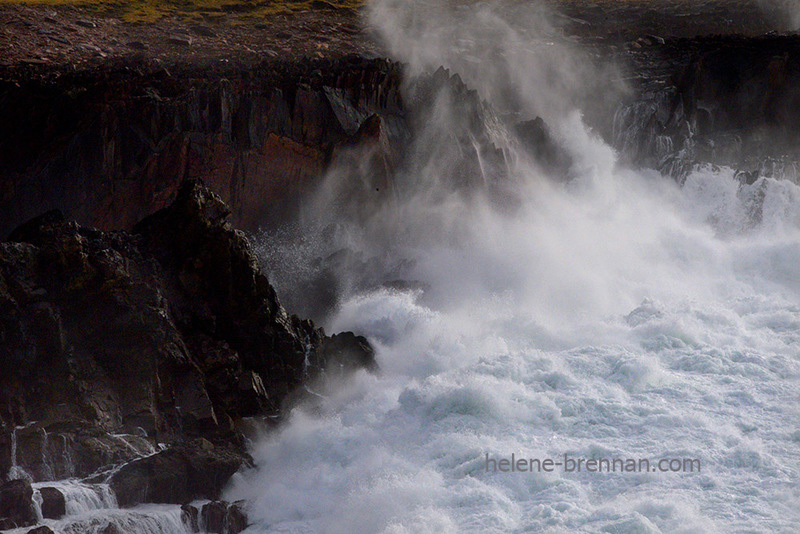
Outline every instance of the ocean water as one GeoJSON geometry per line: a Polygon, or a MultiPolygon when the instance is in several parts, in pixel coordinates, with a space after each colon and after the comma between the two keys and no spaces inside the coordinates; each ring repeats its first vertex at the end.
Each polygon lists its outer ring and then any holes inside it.
{"type": "MultiPolygon", "coordinates": [[[[500,11],[494,4],[459,9],[405,0],[373,2],[370,21],[394,55],[417,73],[444,64],[499,109],[512,105],[522,114],[544,116],[574,160],[568,181],[547,177],[510,144],[505,147],[515,202],[506,206],[479,192],[464,195],[437,179],[435,170],[452,163],[452,150],[421,150],[414,174],[400,180],[396,200],[352,222],[326,212],[342,229],[342,241],[387,265],[403,264],[405,279],[420,282],[405,291],[380,287],[343,293],[326,331],[352,330],[367,336],[376,348],[381,375],[357,374],[348,382],[318,392],[317,403],[295,407],[284,426],[256,441],[251,450],[257,468],[236,475],[225,498],[249,500],[250,532],[320,533],[593,532],[628,533],[689,532],[797,532],[800,527],[800,187],[792,182],[765,177],[748,186],[735,181],[732,169],[710,167],[693,170],[682,187],[653,171],[624,168],[616,152],[584,125],[581,110],[592,102],[581,80],[608,74],[609,65],[595,65],[575,44],[559,42],[545,12],[500,11]],[[691,472],[602,472],[576,471],[504,472],[486,467],[513,454],[524,459],[650,459],[690,459],[699,467],[691,472]]],[[[432,117],[427,134],[447,132],[446,112],[432,117]]],[[[346,179],[348,169],[339,169],[330,180],[346,179]]]]}

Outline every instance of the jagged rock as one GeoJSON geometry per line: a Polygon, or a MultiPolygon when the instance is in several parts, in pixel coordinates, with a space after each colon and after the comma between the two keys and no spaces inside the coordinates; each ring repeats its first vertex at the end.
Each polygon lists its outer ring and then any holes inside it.
{"type": "Polygon", "coordinates": [[[33,490],[29,481],[22,479],[18,479],[7,482],[0,487],[0,530],[29,526],[35,524],[37,520],[32,500],[33,490]]]}
{"type": "Polygon", "coordinates": [[[534,119],[515,124],[514,129],[524,148],[543,169],[555,178],[565,178],[571,163],[569,155],[554,139],[547,125],[539,116],[534,119]]]}
{"type": "Polygon", "coordinates": [[[248,519],[242,508],[243,502],[239,501],[235,503],[228,503],[224,501],[213,501],[202,506],[201,516],[207,532],[211,534],[238,534],[246,529],[248,525],[248,519]]]}
{"type": "Polygon", "coordinates": [[[199,523],[199,512],[197,508],[190,504],[185,504],[181,506],[181,516],[183,524],[189,528],[191,532],[196,533],[200,532],[199,523]]]}
{"type": "Polygon", "coordinates": [[[342,376],[359,369],[366,369],[373,372],[378,370],[374,357],[374,350],[366,339],[361,336],[357,336],[351,332],[344,332],[325,339],[320,347],[321,361],[326,373],[342,376]]]}
{"type": "Polygon", "coordinates": [[[783,169],[791,170],[788,178],[800,179],[795,167],[800,160],[800,89],[800,35],[746,37],[739,35],[716,35],[681,39],[668,39],[663,43],[651,43],[658,53],[639,53],[639,70],[646,72],[638,100],[622,109],[615,119],[615,144],[637,163],[657,168],[682,180],[695,164],[725,165],[740,171],[746,181],[754,173],[759,176],[783,169]]]}
{"type": "MultiPolygon", "coordinates": [[[[219,197],[197,182],[186,182],[172,205],[137,224],[134,233],[105,233],[67,222],[53,212],[28,223],[11,233],[15,241],[0,244],[0,335],[0,418],[0,477],[11,467],[11,443],[16,441],[16,463],[39,481],[86,475],[154,451],[154,442],[178,443],[200,436],[241,448],[242,440],[234,431],[234,422],[241,417],[278,414],[282,401],[307,379],[323,374],[327,363],[350,370],[358,360],[374,369],[371,353],[363,353],[363,340],[357,340],[350,357],[337,341],[335,350],[323,349],[324,333],[309,322],[287,314],[259,266],[248,240],[227,222],[228,208],[219,197]]],[[[237,469],[245,457],[213,452],[202,456],[175,448],[123,469],[115,482],[120,488],[120,502],[187,502],[188,496],[214,497],[228,476],[237,469]],[[211,481],[193,474],[187,480],[173,480],[174,473],[192,474],[205,464],[218,477],[211,481]],[[164,466],[164,479],[154,479],[153,465],[164,466]],[[136,480],[152,482],[143,495],[136,480]],[[175,488],[157,487],[174,482],[175,488]]]]}
{"type": "Polygon", "coordinates": [[[211,534],[223,534],[225,531],[225,521],[227,514],[227,503],[220,501],[213,501],[204,505],[203,505],[201,513],[202,520],[207,532],[211,534]]]}
{"type": "Polygon", "coordinates": [[[44,525],[42,525],[28,531],[26,534],[55,534],[53,530],[48,526],[44,525]]]}
{"type": "Polygon", "coordinates": [[[154,455],[135,460],[125,465],[110,478],[109,483],[114,491],[120,506],[131,506],[141,503],[161,503],[184,504],[196,499],[205,498],[218,498],[226,482],[242,465],[246,458],[239,452],[227,446],[214,446],[205,440],[197,440],[190,443],[177,445],[154,455]]]}
{"type": "Polygon", "coordinates": [[[120,463],[132,457],[154,453],[154,445],[140,435],[130,434],[110,433],[98,427],[82,427],[78,424],[70,423],[52,424],[47,428],[38,423],[16,430],[17,452],[17,462],[36,480],[56,480],[89,474],[120,463]]]}
{"type": "MultiPolygon", "coordinates": [[[[370,115],[379,114],[385,126],[384,134],[393,144],[402,141],[406,127],[400,91],[400,66],[382,59],[366,59],[354,56],[335,60],[272,61],[251,69],[224,71],[174,67],[169,72],[138,64],[102,67],[97,71],[64,74],[55,85],[34,76],[22,80],[0,74],[0,192],[0,235],[45,210],[60,208],[68,218],[105,230],[130,228],[141,219],[170,204],[184,179],[202,179],[230,205],[235,226],[252,231],[264,224],[277,224],[296,211],[301,195],[314,189],[328,167],[334,147],[347,141],[370,115]]],[[[134,41],[127,45],[133,48],[144,46],[134,41]]]]}
{"type": "Polygon", "coordinates": [[[41,509],[43,518],[48,519],[59,519],[66,514],[66,502],[65,497],[61,491],[56,488],[50,487],[43,487],[39,490],[42,498],[41,509]]]}
{"type": "Polygon", "coordinates": [[[238,501],[233,503],[229,506],[226,520],[227,532],[229,534],[238,534],[246,529],[249,525],[247,516],[243,509],[244,505],[244,501],[238,501]]]}

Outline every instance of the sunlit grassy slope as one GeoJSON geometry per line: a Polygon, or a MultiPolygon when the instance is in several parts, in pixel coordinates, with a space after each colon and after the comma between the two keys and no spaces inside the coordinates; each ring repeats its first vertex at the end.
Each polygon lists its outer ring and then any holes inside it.
{"type": "Polygon", "coordinates": [[[210,19],[232,14],[242,17],[260,18],[279,13],[285,13],[310,9],[357,9],[365,0],[127,0],[0,0],[0,4],[49,5],[73,5],[88,8],[104,14],[116,15],[128,22],[147,22],[156,20],[165,16],[175,15],[187,18],[210,19]]]}

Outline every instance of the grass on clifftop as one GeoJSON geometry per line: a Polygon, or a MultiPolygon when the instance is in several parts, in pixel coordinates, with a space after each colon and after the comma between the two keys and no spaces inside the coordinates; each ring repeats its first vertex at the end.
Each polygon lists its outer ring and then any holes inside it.
{"type": "Polygon", "coordinates": [[[15,4],[37,6],[66,6],[71,5],[89,9],[104,15],[117,16],[127,22],[152,22],[166,16],[177,16],[190,19],[209,19],[220,18],[230,14],[253,19],[264,18],[275,14],[296,12],[313,9],[356,9],[364,4],[364,0],[127,0],[0,0],[0,6],[4,4],[15,4]]]}

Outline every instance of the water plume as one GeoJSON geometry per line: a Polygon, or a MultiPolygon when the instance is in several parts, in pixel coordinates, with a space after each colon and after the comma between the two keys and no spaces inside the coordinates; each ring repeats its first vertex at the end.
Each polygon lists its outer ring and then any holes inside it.
{"type": "Polygon", "coordinates": [[[789,531],[798,520],[797,392],[800,387],[800,276],[800,187],[764,177],[745,187],[734,180],[731,169],[710,167],[693,170],[683,187],[655,172],[622,167],[614,150],[583,122],[591,100],[585,89],[602,83],[584,78],[603,74],[574,43],[559,40],[551,18],[537,6],[498,3],[469,5],[380,0],[370,5],[370,20],[395,56],[409,64],[412,96],[415,82],[443,65],[459,78],[434,95],[388,198],[366,203],[341,194],[353,167],[336,166],[300,224],[305,232],[328,227],[325,243],[308,249],[347,248],[361,258],[343,269],[352,282],[360,265],[371,265],[368,282],[340,284],[336,311],[325,320],[329,330],[358,330],[376,346],[382,376],[361,374],[322,401],[321,414],[295,409],[283,429],[260,440],[252,452],[258,468],[238,475],[226,498],[249,498],[254,532],[506,532],[513,531],[722,532],[732,530],[789,531]],[[485,470],[485,455],[507,456],[513,453],[528,458],[586,457],[697,458],[703,466],[702,472],[613,474],[571,473],[500,473],[485,470]],[[535,116],[543,116],[570,163],[564,174],[549,172],[523,151],[512,126],[535,116]],[[468,149],[471,143],[493,145],[501,155],[502,179],[485,181],[484,165],[458,166],[481,151],[468,149]],[[464,120],[463,101],[448,93],[463,80],[483,104],[469,108],[481,125],[464,120]]]}

